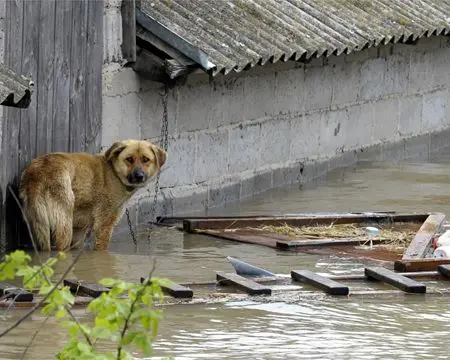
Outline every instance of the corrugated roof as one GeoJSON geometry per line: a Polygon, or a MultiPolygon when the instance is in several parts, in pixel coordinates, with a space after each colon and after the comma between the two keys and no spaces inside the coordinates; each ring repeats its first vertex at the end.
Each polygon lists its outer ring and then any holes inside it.
{"type": "MultiPolygon", "coordinates": [[[[450,0],[226,0],[141,0],[141,12],[156,25],[170,33],[168,43],[175,48],[180,44],[180,52],[189,57],[186,45],[198,50],[206,55],[214,75],[221,72],[226,74],[233,70],[237,72],[255,65],[282,60],[308,58],[318,56],[353,52],[383,43],[411,40],[434,34],[447,34],[450,30],[450,0]],[[178,40],[174,40],[172,35],[176,36],[178,40]]],[[[202,60],[203,69],[207,67],[202,60]]]]}
{"type": "Polygon", "coordinates": [[[20,75],[15,74],[11,69],[7,68],[4,64],[0,63],[0,105],[21,108],[27,108],[31,101],[31,96],[33,83],[28,79],[20,75]]]}

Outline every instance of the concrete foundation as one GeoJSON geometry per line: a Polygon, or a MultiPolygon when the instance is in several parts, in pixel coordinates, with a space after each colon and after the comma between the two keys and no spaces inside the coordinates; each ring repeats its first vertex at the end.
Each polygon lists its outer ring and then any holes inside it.
{"type": "MultiPolygon", "coordinates": [[[[288,62],[258,67],[238,75],[219,76],[211,80],[206,76],[191,76],[186,83],[170,90],[168,101],[169,139],[168,160],[161,177],[161,191],[157,213],[161,213],[164,202],[168,215],[199,211],[247,198],[264,190],[299,182],[306,182],[334,168],[347,165],[359,160],[378,160],[416,156],[427,156],[448,144],[448,129],[450,125],[450,37],[441,36],[420,39],[417,45],[392,44],[362,51],[354,54],[315,59],[308,64],[288,62]]],[[[139,138],[159,141],[162,113],[161,85],[140,77],[129,68],[121,68],[121,60],[111,34],[105,31],[110,49],[106,49],[103,83],[103,122],[102,143],[104,150],[118,139],[139,138]]],[[[134,222],[148,221],[150,205],[155,191],[152,184],[147,190],[141,192],[130,205],[134,222]]]]}

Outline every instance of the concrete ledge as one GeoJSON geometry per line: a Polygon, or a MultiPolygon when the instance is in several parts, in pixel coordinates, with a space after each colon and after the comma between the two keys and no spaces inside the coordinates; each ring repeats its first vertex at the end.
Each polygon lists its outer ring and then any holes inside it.
{"type": "MultiPolygon", "coordinates": [[[[346,152],[328,159],[314,159],[287,163],[274,167],[263,169],[257,172],[243,174],[238,178],[230,178],[221,183],[205,183],[194,186],[170,188],[162,188],[157,200],[156,215],[177,215],[203,213],[209,208],[214,208],[222,206],[227,203],[244,200],[267,190],[292,184],[305,184],[326,176],[329,171],[354,164],[358,162],[387,161],[396,161],[413,158],[423,160],[430,159],[431,155],[450,145],[450,128],[440,132],[427,134],[393,142],[380,143],[372,146],[346,152]]],[[[133,225],[150,221],[150,212],[153,201],[154,193],[145,192],[129,206],[133,225]]],[[[119,230],[127,227],[125,215],[118,226],[119,230]]]]}

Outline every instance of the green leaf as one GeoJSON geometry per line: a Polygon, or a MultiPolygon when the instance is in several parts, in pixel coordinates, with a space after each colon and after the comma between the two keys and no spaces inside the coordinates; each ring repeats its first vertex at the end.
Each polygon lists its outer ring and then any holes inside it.
{"type": "Polygon", "coordinates": [[[99,281],[99,284],[104,286],[107,287],[113,287],[118,281],[114,279],[110,278],[104,278],[99,281]]]}
{"type": "Polygon", "coordinates": [[[152,346],[151,341],[147,335],[148,334],[142,333],[135,335],[134,341],[135,345],[141,349],[144,353],[146,355],[150,355],[152,351],[152,346]]]}
{"type": "Polygon", "coordinates": [[[82,342],[78,342],[77,347],[80,352],[85,353],[90,353],[91,351],[91,347],[86,343],[82,342]]]}
{"type": "Polygon", "coordinates": [[[62,318],[67,315],[67,312],[65,308],[59,308],[61,309],[57,310],[55,314],[56,318],[62,318]]]}
{"type": "Polygon", "coordinates": [[[126,333],[122,340],[122,345],[128,345],[133,342],[135,338],[139,333],[135,332],[130,332],[130,331],[126,333]]]}

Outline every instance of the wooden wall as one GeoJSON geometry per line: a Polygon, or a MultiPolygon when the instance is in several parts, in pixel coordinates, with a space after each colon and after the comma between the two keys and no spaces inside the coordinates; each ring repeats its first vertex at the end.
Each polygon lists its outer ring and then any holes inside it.
{"type": "Polygon", "coordinates": [[[5,108],[2,132],[2,147],[0,156],[1,174],[0,245],[9,249],[24,246],[30,241],[22,231],[24,227],[17,206],[7,190],[7,185],[12,184],[16,190],[21,172],[32,158],[44,153],[56,151],[83,151],[96,152],[100,150],[102,100],[103,18],[104,5],[102,0],[7,0],[6,9],[5,50],[5,63],[18,73],[31,77],[35,84],[31,105],[28,109],[5,108]]]}

